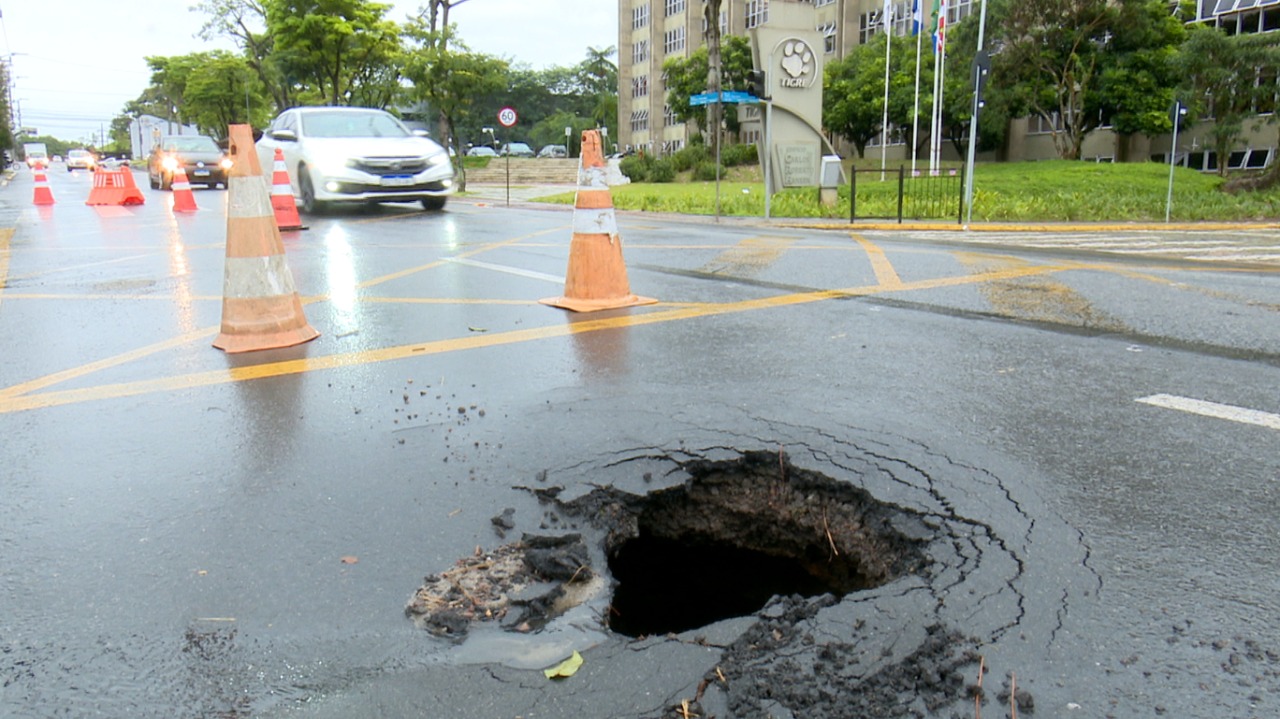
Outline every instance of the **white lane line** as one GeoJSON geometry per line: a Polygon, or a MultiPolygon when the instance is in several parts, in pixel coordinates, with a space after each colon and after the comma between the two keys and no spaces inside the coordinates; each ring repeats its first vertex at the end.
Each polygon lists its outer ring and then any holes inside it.
{"type": "Polygon", "coordinates": [[[1280,431],[1280,415],[1229,405],[1222,404],[1165,394],[1158,394],[1134,400],[1135,401],[1159,407],[1187,412],[1204,416],[1260,426],[1280,431]]]}
{"type": "Polygon", "coordinates": [[[449,262],[469,266],[501,272],[518,276],[550,282],[563,285],[566,277],[552,275],[514,267],[489,263],[465,258],[447,258],[449,262]]]}

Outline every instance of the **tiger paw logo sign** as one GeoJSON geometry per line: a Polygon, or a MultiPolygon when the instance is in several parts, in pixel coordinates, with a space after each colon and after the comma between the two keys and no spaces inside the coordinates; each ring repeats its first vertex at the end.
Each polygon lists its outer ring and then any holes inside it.
{"type": "Polygon", "coordinates": [[[780,65],[783,72],[780,82],[782,87],[793,88],[805,88],[811,85],[815,76],[815,56],[811,48],[804,41],[797,39],[789,39],[783,44],[782,55],[780,65]]]}

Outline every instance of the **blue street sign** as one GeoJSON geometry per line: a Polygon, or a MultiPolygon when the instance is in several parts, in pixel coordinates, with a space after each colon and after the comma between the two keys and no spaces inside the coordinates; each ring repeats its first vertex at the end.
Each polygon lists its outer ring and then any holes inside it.
{"type": "MultiPolygon", "coordinates": [[[[734,104],[747,104],[760,102],[758,98],[746,92],[734,91],[725,91],[720,93],[721,98],[719,102],[734,104]]],[[[690,105],[697,106],[710,104],[717,101],[717,94],[712,92],[705,92],[689,96],[690,105]]]]}

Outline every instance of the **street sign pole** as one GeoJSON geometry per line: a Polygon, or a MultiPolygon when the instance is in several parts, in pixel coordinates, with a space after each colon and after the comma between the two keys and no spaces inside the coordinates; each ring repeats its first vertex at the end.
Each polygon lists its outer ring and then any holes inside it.
{"type": "MultiPolygon", "coordinates": [[[[516,125],[518,121],[518,115],[515,109],[509,106],[504,106],[498,113],[497,117],[501,125],[508,130],[516,125]]],[[[507,148],[505,165],[506,169],[506,206],[510,205],[510,154],[511,135],[508,133],[506,147],[507,148]]]]}
{"type": "Polygon", "coordinates": [[[1186,108],[1176,99],[1170,113],[1173,126],[1172,135],[1172,142],[1170,152],[1170,164],[1166,208],[1165,222],[1169,224],[1171,217],[1171,208],[1174,179],[1174,170],[1176,162],[1176,156],[1179,121],[1182,115],[1186,113],[1186,108]]]}

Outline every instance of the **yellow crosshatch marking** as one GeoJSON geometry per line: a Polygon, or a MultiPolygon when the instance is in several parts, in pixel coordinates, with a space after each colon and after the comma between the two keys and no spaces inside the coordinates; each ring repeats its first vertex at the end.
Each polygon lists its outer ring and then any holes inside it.
{"type": "MultiPolygon", "coordinates": [[[[904,282],[881,247],[859,235],[851,235],[855,245],[833,248],[864,253],[877,281],[873,284],[826,291],[788,293],[770,297],[723,303],[664,303],[625,315],[558,323],[542,327],[501,332],[479,332],[455,338],[192,373],[128,382],[111,383],[73,389],[43,391],[60,384],[195,342],[206,341],[218,332],[217,326],[198,329],[150,345],[0,389],[0,414],[100,400],[181,390],[439,354],[530,342],[584,333],[786,307],[843,298],[1005,282],[1081,269],[1107,270],[1106,266],[1074,262],[998,264],[966,274],[904,282]]],[[[787,253],[804,249],[830,251],[833,245],[807,247],[802,241],[771,237],[755,237],[726,250],[724,245],[649,245],[654,249],[723,249],[719,262],[761,269],[787,253]]],[[[559,227],[474,247],[456,255],[360,282],[357,288],[364,290],[503,247],[542,245],[529,240],[568,229],[559,227]]],[[[506,300],[415,297],[405,298],[361,296],[357,301],[368,303],[534,305],[536,300],[506,300]]],[[[10,239],[14,230],[0,230],[0,299],[49,297],[37,294],[3,294],[7,277],[10,239]]],[[[82,296],[61,295],[64,299],[120,298],[153,300],[165,297],[100,294],[82,296]]],[[[327,295],[302,298],[306,305],[330,300],[327,295]]],[[[218,301],[221,297],[205,297],[208,301],[218,301]]]]}

